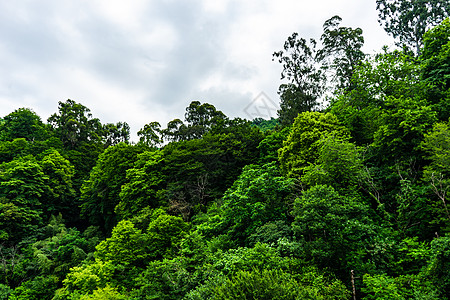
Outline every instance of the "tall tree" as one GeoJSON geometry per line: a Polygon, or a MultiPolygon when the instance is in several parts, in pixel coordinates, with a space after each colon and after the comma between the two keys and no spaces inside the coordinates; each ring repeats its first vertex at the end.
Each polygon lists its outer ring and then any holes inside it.
{"type": "Polygon", "coordinates": [[[99,133],[102,127],[100,122],[97,118],[92,118],[92,115],[87,107],[72,100],[69,99],[65,102],[59,101],[59,112],[54,114],[49,117],[48,122],[54,129],[57,135],[62,141],[65,147],[69,149],[76,149],[84,142],[100,141],[100,137],[99,133]]]}
{"type": "Polygon", "coordinates": [[[130,136],[130,128],[127,122],[118,122],[117,124],[109,123],[106,124],[102,126],[102,133],[103,143],[105,144],[105,148],[109,146],[113,146],[116,145],[121,142],[128,143],[130,136]]]}
{"type": "Polygon", "coordinates": [[[336,137],[346,139],[350,137],[347,129],[341,125],[336,116],[330,113],[308,112],[304,112],[296,118],[289,135],[283,145],[278,151],[278,156],[283,173],[294,178],[300,178],[308,165],[315,162],[319,155],[319,150],[326,138],[331,137],[336,137]]]}
{"type": "Polygon", "coordinates": [[[34,233],[38,226],[42,221],[42,200],[45,195],[49,193],[49,186],[46,184],[48,179],[42,170],[42,168],[32,156],[26,156],[0,165],[0,239],[2,239],[17,243],[22,239],[34,233]]]}
{"type": "Polygon", "coordinates": [[[48,137],[49,133],[48,134],[45,124],[41,120],[41,119],[33,110],[26,108],[20,108],[4,117],[4,122],[0,123],[0,140],[5,141],[12,141],[17,138],[23,138],[29,141],[43,140],[48,137]]]}
{"type": "Polygon", "coordinates": [[[74,168],[67,159],[65,159],[56,149],[50,149],[43,153],[45,155],[40,162],[43,173],[48,177],[47,184],[49,189],[44,198],[44,211],[47,215],[47,217],[61,213],[67,221],[71,222],[79,219],[79,211],[77,203],[75,200],[76,193],[73,187],[72,179],[74,175],[74,168]]]}
{"type": "Polygon", "coordinates": [[[416,54],[420,54],[423,41],[423,35],[429,28],[436,25],[449,16],[450,10],[450,3],[446,0],[377,0],[377,9],[379,12],[379,22],[384,28],[386,32],[394,37],[397,41],[397,45],[410,47],[414,48],[416,54]]]}
{"type": "Polygon", "coordinates": [[[285,42],[283,50],[273,53],[273,60],[277,59],[282,65],[281,79],[287,79],[288,83],[280,85],[279,90],[281,101],[278,113],[279,118],[282,125],[290,125],[298,113],[316,109],[318,104],[318,99],[321,95],[324,89],[324,85],[325,77],[322,71],[316,64],[316,41],[311,38],[309,42],[303,38],[299,38],[298,33],[293,33],[285,42]]]}
{"type": "Polygon", "coordinates": [[[276,164],[273,162],[260,167],[253,165],[249,165],[244,168],[242,173],[234,183],[232,187],[228,189],[224,195],[222,208],[223,210],[220,226],[231,242],[240,245],[248,245],[248,239],[252,233],[255,233],[256,229],[270,222],[287,220],[289,215],[289,204],[288,197],[294,190],[294,180],[286,178],[282,176],[276,164]]]}
{"type": "Polygon", "coordinates": [[[340,89],[351,90],[353,87],[351,80],[356,68],[364,58],[365,56],[361,49],[364,44],[364,40],[361,28],[341,27],[339,26],[342,18],[338,16],[334,16],[326,21],[323,26],[324,31],[320,39],[323,47],[317,53],[318,60],[322,62],[325,70],[333,72],[333,79],[337,84],[336,88],[340,89]]]}
{"type": "Polygon", "coordinates": [[[162,135],[160,127],[161,127],[160,123],[156,122],[152,122],[148,124],[143,125],[145,126],[139,130],[137,134],[140,138],[139,142],[150,147],[155,147],[162,143],[163,141],[161,134],[162,135]]]}
{"type": "Polygon", "coordinates": [[[431,100],[436,106],[440,120],[445,121],[450,117],[450,50],[450,18],[448,18],[439,25],[426,32],[424,36],[424,45],[423,52],[421,57],[423,61],[422,77],[430,86],[434,87],[435,95],[431,100]]]}
{"type": "MultiPolygon", "coordinates": [[[[185,118],[186,124],[179,119],[175,119],[169,122],[166,129],[160,131],[163,135],[166,138],[170,141],[181,141],[201,138],[209,131],[213,128],[226,126],[229,120],[224,113],[216,109],[213,105],[206,103],[201,104],[199,101],[192,101],[186,109],[185,118]]],[[[155,131],[157,125],[152,123],[151,124],[153,126],[152,130],[155,131]]]]}
{"type": "Polygon", "coordinates": [[[369,209],[367,204],[361,199],[357,197],[345,197],[336,192],[332,187],[325,185],[316,185],[303,193],[301,197],[295,200],[293,213],[295,220],[292,226],[302,246],[306,260],[313,261],[321,268],[325,267],[333,270],[337,273],[346,274],[344,273],[353,264],[358,251],[363,251],[368,242],[376,233],[376,228],[371,226],[372,222],[368,216],[369,209]]]}
{"type": "Polygon", "coordinates": [[[99,157],[96,164],[93,168],[88,179],[84,181],[81,191],[81,212],[83,216],[90,220],[90,224],[101,226],[107,233],[116,225],[116,216],[114,212],[115,207],[119,202],[119,196],[122,187],[126,182],[126,178],[127,170],[132,168],[137,160],[139,154],[143,152],[143,147],[128,145],[124,143],[120,143],[106,149],[99,157]]]}

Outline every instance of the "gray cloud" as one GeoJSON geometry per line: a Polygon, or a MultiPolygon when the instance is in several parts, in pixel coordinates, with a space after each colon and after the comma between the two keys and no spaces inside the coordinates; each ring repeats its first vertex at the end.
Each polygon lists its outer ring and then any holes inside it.
{"type": "Polygon", "coordinates": [[[170,119],[183,117],[185,108],[193,99],[213,104],[230,116],[246,117],[242,110],[261,92],[265,92],[273,101],[278,102],[277,92],[281,67],[271,59],[272,52],[281,49],[285,39],[295,30],[305,37],[319,37],[323,21],[336,14],[342,15],[344,25],[361,27],[365,31],[368,51],[379,50],[384,43],[390,43],[389,39],[377,25],[374,0],[346,0],[338,5],[334,0],[320,0],[307,4],[289,0],[271,1],[209,1],[203,0],[179,1],[133,1],[129,3],[110,1],[59,1],[45,0],[37,2],[30,1],[0,2],[0,117],[20,107],[32,107],[44,120],[57,110],[57,102],[70,98],[87,106],[103,122],[127,121],[134,134],[146,123],[157,120],[164,126],[170,119]]]}

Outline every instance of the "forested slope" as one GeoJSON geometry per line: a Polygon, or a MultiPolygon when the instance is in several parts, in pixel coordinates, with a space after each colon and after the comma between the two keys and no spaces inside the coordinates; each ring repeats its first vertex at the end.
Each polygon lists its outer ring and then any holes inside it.
{"type": "Polygon", "coordinates": [[[288,38],[283,50],[274,53],[274,58],[282,63],[284,83],[280,87],[281,103],[277,121],[231,119],[211,104],[194,101],[186,108],[185,120],[175,119],[164,128],[152,121],[138,132],[139,142],[130,143],[127,123],[103,124],[83,105],[72,100],[59,102],[58,111],[45,122],[30,108],[19,108],[0,119],[0,299],[450,299],[450,214],[447,194],[450,184],[450,19],[445,19],[410,45],[401,39],[403,50],[388,50],[370,56],[360,52],[364,41],[361,30],[340,26],[341,19],[336,16],[326,21],[319,48],[295,34],[288,38]],[[328,105],[318,105],[327,90],[328,105]]]}

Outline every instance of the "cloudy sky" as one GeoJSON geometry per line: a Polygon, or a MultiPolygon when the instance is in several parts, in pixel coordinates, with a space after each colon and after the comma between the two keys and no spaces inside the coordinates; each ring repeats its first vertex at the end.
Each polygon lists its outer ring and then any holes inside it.
{"type": "Polygon", "coordinates": [[[0,118],[21,107],[31,107],[44,121],[58,109],[58,102],[71,99],[84,105],[103,123],[128,122],[133,135],[148,122],[159,121],[163,127],[174,118],[183,118],[185,109],[193,99],[210,103],[230,117],[277,116],[274,110],[257,110],[261,102],[278,104],[277,90],[280,83],[281,64],[272,60],[272,53],[281,49],[287,37],[297,31],[301,37],[319,39],[324,21],[337,14],[343,18],[341,26],[362,27],[366,42],[364,50],[370,54],[379,51],[383,45],[392,45],[393,41],[378,24],[374,0],[176,0],[145,1],[137,0],[122,1],[110,0],[69,1],[61,0],[22,0],[18,1],[0,1],[0,118]]]}

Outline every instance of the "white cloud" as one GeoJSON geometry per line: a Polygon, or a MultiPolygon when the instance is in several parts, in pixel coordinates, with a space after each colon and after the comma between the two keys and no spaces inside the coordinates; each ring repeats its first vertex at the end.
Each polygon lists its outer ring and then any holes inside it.
{"type": "Polygon", "coordinates": [[[281,49],[286,38],[294,31],[307,38],[319,38],[325,20],[337,14],[342,17],[344,26],[360,27],[365,31],[366,51],[379,50],[382,45],[391,41],[377,24],[374,0],[349,0],[341,1],[321,0],[306,2],[289,0],[269,1],[206,0],[176,1],[172,0],[158,1],[135,0],[131,1],[42,1],[0,2],[0,117],[20,107],[32,107],[44,120],[58,109],[58,102],[70,98],[88,107],[103,123],[125,121],[129,123],[134,135],[146,123],[157,120],[164,126],[172,118],[183,118],[185,108],[193,99],[212,103],[231,117],[245,117],[243,110],[262,91],[276,102],[281,66],[272,60],[272,52],[281,49]]]}

